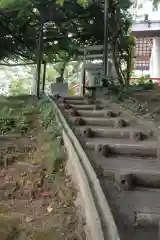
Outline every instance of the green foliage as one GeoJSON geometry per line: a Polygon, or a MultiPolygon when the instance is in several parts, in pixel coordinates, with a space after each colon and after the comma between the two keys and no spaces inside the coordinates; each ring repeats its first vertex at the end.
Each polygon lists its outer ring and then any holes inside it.
{"type": "Polygon", "coordinates": [[[135,85],[143,88],[144,89],[148,90],[155,89],[157,87],[157,83],[152,81],[152,80],[149,79],[149,75],[145,75],[147,76],[143,76],[137,79],[136,81],[132,82],[133,87],[135,85]]]}
{"type": "Polygon", "coordinates": [[[149,77],[143,76],[139,78],[136,82],[137,85],[142,85],[148,83],[146,82],[150,82],[148,78],[149,77]]]}
{"type": "Polygon", "coordinates": [[[50,175],[51,179],[53,177],[52,175],[54,172],[56,173],[60,168],[65,158],[64,157],[64,153],[62,149],[62,140],[61,129],[57,122],[55,110],[54,111],[53,104],[47,99],[49,98],[44,97],[44,98],[40,100],[38,104],[38,108],[40,112],[40,118],[39,120],[41,125],[47,134],[48,142],[50,143],[49,148],[47,155],[47,159],[50,161],[47,164],[48,171],[51,175],[50,175]]]}
{"type": "Polygon", "coordinates": [[[67,65],[71,59],[72,55],[72,52],[66,52],[61,50],[60,52],[59,50],[59,53],[55,55],[55,56],[57,63],[55,66],[56,71],[59,73],[59,78],[62,83],[64,80],[64,73],[67,66],[67,65]]]}
{"type": "Polygon", "coordinates": [[[3,134],[7,132],[11,132],[12,130],[15,126],[15,122],[14,118],[10,117],[12,116],[12,110],[13,110],[12,108],[4,107],[5,108],[1,108],[0,115],[0,124],[1,134],[3,134]]]}
{"type": "Polygon", "coordinates": [[[38,107],[40,114],[40,118],[39,120],[41,125],[52,137],[54,140],[57,136],[58,138],[61,134],[59,126],[57,124],[55,115],[55,111],[54,111],[52,103],[46,98],[44,98],[38,102],[38,107]]]}
{"type": "Polygon", "coordinates": [[[158,9],[158,5],[160,2],[159,0],[153,0],[153,6],[157,9],[158,9]]]}
{"type": "MultiPolygon", "coordinates": [[[[57,70],[60,76],[59,80],[63,82],[66,67],[69,61],[75,59],[77,53],[76,51],[77,47],[95,44],[103,44],[104,18],[104,12],[100,2],[87,2],[87,0],[71,1],[59,0],[58,2],[51,0],[19,0],[18,2],[14,0],[7,0],[2,2],[6,7],[8,3],[8,9],[15,9],[15,12],[9,12],[5,9],[1,17],[0,13],[0,21],[2,22],[2,26],[0,26],[0,45],[2,46],[1,59],[7,57],[31,59],[35,61],[37,49],[37,42],[41,20],[47,19],[52,21],[52,23],[44,26],[44,45],[43,49],[44,55],[43,59],[48,62],[52,63],[55,61],[60,61],[57,65],[57,70]],[[68,33],[72,33],[72,37],[69,37],[68,33]],[[85,5],[85,7],[81,6],[80,4],[85,5]],[[6,39],[2,39],[4,35],[6,39]],[[22,7],[22,2],[24,3],[22,7]]],[[[112,0],[109,3],[109,17],[108,21],[109,29],[109,47],[113,57],[113,63],[115,67],[119,83],[124,86],[129,84],[130,73],[132,69],[132,58],[134,46],[134,40],[130,35],[131,19],[128,10],[131,5],[130,0],[120,0],[116,2],[112,0]]]]}
{"type": "Polygon", "coordinates": [[[13,132],[15,131],[20,132],[23,134],[27,133],[29,129],[29,125],[28,118],[26,114],[26,113],[30,113],[34,110],[34,106],[21,106],[17,105],[13,106],[9,106],[12,104],[8,103],[10,104],[5,103],[7,104],[2,104],[5,106],[1,106],[0,111],[0,134],[4,134],[13,132]]]}
{"type": "Polygon", "coordinates": [[[80,79],[79,77],[80,71],[80,65],[81,63],[77,61],[73,62],[68,62],[67,60],[66,64],[63,65],[63,62],[59,62],[54,64],[47,64],[46,73],[46,87],[50,87],[51,82],[52,83],[55,83],[58,77],[60,77],[62,72],[60,71],[63,70],[63,78],[66,83],[67,81],[69,85],[79,83],[80,79]],[[63,67],[65,68],[62,68],[63,67]]]}
{"type": "MultiPolygon", "coordinates": [[[[88,5],[88,0],[77,0],[77,3],[85,7],[86,6],[88,5]]],[[[56,3],[61,5],[62,7],[63,5],[65,1],[66,0],[56,0],[56,3]]]]}
{"type": "MultiPolygon", "coordinates": [[[[6,0],[8,1],[4,0],[1,0],[0,5],[0,7],[5,8],[10,8],[21,9],[29,5],[35,4],[39,1],[35,0],[6,0]]],[[[89,5],[88,4],[88,0],[77,0],[77,3],[83,6],[89,5]]],[[[66,0],[56,0],[56,3],[62,6],[63,6],[63,5],[65,1],[66,0]]]]}
{"type": "MultiPolygon", "coordinates": [[[[44,25],[44,60],[51,62],[57,59],[57,54],[62,51],[67,52],[72,58],[76,47],[82,45],[86,45],[94,43],[103,43],[103,12],[100,5],[94,4],[88,4],[85,9],[74,1],[70,2],[64,1],[63,7],[57,3],[55,7],[55,1],[45,0],[21,1],[9,0],[1,2],[1,7],[7,7],[0,11],[0,20],[1,24],[0,29],[0,42],[1,48],[0,59],[9,58],[18,59],[16,58],[29,59],[35,61],[36,59],[37,45],[40,23],[40,15],[36,13],[41,9],[41,16],[47,17],[51,14],[50,19],[54,22],[49,26],[44,25]],[[72,32],[72,37],[68,37],[68,33],[72,32]],[[86,29],[86,34],[84,30],[84,29],[86,29]]],[[[81,2],[85,3],[87,1],[83,0],[81,2]]]]}
{"type": "Polygon", "coordinates": [[[56,76],[57,78],[58,74],[55,68],[54,69],[54,65],[48,65],[46,71],[46,83],[50,83],[49,84],[56,81],[56,76]]]}
{"type": "Polygon", "coordinates": [[[30,92],[30,83],[29,79],[19,79],[18,77],[14,77],[11,82],[10,90],[9,91],[9,95],[14,96],[20,95],[23,94],[29,94],[30,92]]]}
{"type": "Polygon", "coordinates": [[[109,31],[111,48],[113,59],[113,61],[120,85],[129,85],[130,71],[131,73],[132,67],[132,60],[134,49],[135,43],[134,39],[131,35],[130,30],[132,22],[132,19],[128,11],[130,6],[132,5],[131,1],[126,1],[122,0],[117,4],[116,5],[114,1],[110,1],[109,12],[110,10],[109,17],[109,31]]]}

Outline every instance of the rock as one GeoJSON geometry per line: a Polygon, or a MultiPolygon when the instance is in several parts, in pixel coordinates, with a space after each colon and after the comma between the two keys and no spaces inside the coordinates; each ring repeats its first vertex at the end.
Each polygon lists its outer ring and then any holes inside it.
{"type": "Polygon", "coordinates": [[[33,188],[32,190],[31,188],[30,195],[31,199],[36,199],[37,193],[37,189],[33,188]]]}
{"type": "Polygon", "coordinates": [[[117,114],[116,113],[111,111],[107,111],[105,115],[105,116],[110,117],[117,117],[117,114]]]}
{"type": "Polygon", "coordinates": [[[89,138],[95,137],[94,136],[93,132],[91,128],[86,128],[84,131],[84,135],[89,138]]]}
{"type": "Polygon", "coordinates": [[[124,119],[120,119],[116,122],[116,126],[114,127],[120,127],[118,128],[126,127],[128,125],[126,121],[124,119]]]}
{"type": "Polygon", "coordinates": [[[132,134],[132,138],[138,141],[141,141],[146,139],[147,137],[144,133],[140,132],[136,132],[132,134]]]}
{"type": "Polygon", "coordinates": [[[76,118],[75,121],[76,126],[77,125],[84,126],[85,124],[85,120],[81,118],[76,118]]]}
{"type": "Polygon", "coordinates": [[[79,116],[78,112],[76,111],[78,110],[72,109],[70,111],[70,115],[73,116],[79,116]]]}
{"type": "Polygon", "coordinates": [[[51,213],[53,211],[53,207],[52,206],[48,206],[47,208],[47,212],[51,213]]]}
{"type": "Polygon", "coordinates": [[[15,183],[12,189],[12,193],[17,191],[17,189],[18,191],[20,187],[18,182],[15,182],[15,183]]]}
{"type": "Polygon", "coordinates": [[[70,104],[66,103],[64,103],[64,108],[70,110],[68,109],[72,109],[71,108],[70,104]]]}
{"type": "Polygon", "coordinates": [[[27,216],[25,220],[28,224],[29,223],[33,221],[33,219],[27,216]]]}

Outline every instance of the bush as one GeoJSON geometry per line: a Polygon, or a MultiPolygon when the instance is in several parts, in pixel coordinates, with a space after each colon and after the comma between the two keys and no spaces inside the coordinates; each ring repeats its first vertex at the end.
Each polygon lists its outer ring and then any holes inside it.
{"type": "Polygon", "coordinates": [[[149,90],[153,89],[157,87],[157,83],[152,81],[151,79],[150,81],[150,76],[148,75],[144,76],[143,76],[139,78],[137,79],[139,80],[133,81],[131,83],[132,87],[134,85],[144,88],[143,89],[149,90]]]}
{"type": "Polygon", "coordinates": [[[48,170],[48,173],[52,175],[52,174],[57,172],[62,164],[64,159],[65,159],[64,154],[64,152],[62,146],[63,141],[62,140],[61,130],[56,120],[56,115],[52,102],[51,103],[47,97],[42,97],[44,98],[40,100],[38,104],[38,107],[40,112],[40,116],[39,120],[41,125],[43,128],[46,134],[46,142],[48,142],[47,147],[47,159],[46,166],[48,170]]]}

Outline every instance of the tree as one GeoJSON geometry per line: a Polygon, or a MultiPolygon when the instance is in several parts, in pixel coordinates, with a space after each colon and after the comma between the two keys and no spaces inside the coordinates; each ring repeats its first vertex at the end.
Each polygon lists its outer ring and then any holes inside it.
{"type": "Polygon", "coordinates": [[[131,36],[130,31],[131,23],[132,25],[131,17],[127,11],[131,5],[132,4],[128,1],[122,2],[120,6],[120,2],[114,3],[116,2],[110,1],[109,12],[109,29],[110,43],[112,55],[113,60],[118,78],[120,84],[123,85],[127,85],[129,84],[130,72],[131,70],[132,56],[134,45],[134,38],[131,36]]]}
{"type": "MultiPolygon", "coordinates": [[[[22,10],[22,8],[26,8],[29,5],[34,4],[37,2],[34,0],[30,1],[26,0],[6,0],[8,1],[4,0],[1,0],[0,5],[0,7],[5,8],[10,8],[8,7],[13,8],[14,6],[14,8],[22,10]]],[[[77,0],[77,3],[84,6],[88,5],[88,0],[77,0]]],[[[64,4],[65,0],[56,0],[56,3],[62,6],[64,4]]]]}
{"type": "MultiPolygon", "coordinates": [[[[44,60],[52,62],[59,60],[58,68],[62,81],[65,69],[69,60],[74,59],[77,47],[95,44],[103,44],[103,8],[100,2],[94,1],[84,7],[79,4],[79,1],[58,1],[59,5],[55,0],[18,0],[6,0],[1,2],[5,8],[6,7],[13,10],[8,16],[8,10],[5,9],[0,15],[0,21],[2,17],[3,36],[4,33],[6,40],[9,35],[10,37],[10,45],[12,48],[8,46],[9,42],[1,40],[5,50],[2,55],[1,60],[5,57],[16,57],[36,60],[36,50],[40,21],[45,21],[44,32],[44,60]],[[6,18],[8,24],[4,24],[6,18]],[[69,33],[72,33],[72,37],[69,37],[69,33]]],[[[109,36],[110,50],[112,53],[112,57],[120,84],[124,85],[128,83],[129,74],[131,63],[131,55],[133,44],[132,38],[130,36],[129,31],[131,23],[130,17],[128,13],[128,9],[131,4],[129,0],[109,0],[109,36]]],[[[85,3],[87,2],[82,0],[81,2],[85,3]]]]}
{"type": "MultiPolygon", "coordinates": [[[[97,36],[93,37],[93,28],[92,24],[87,24],[94,19],[94,15],[96,7],[96,4],[94,8],[90,6],[84,8],[75,2],[64,2],[64,6],[56,5],[55,1],[49,1],[44,0],[34,1],[29,1],[29,5],[21,4],[25,1],[20,0],[18,1],[11,1],[8,0],[3,3],[4,5],[9,7],[0,11],[0,19],[1,23],[4,23],[0,27],[2,37],[0,41],[1,46],[3,46],[4,51],[0,58],[9,57],[7,58],[13,57],[14,58],[19,57],[34,60],[36,59],[36,55],[38,35],[40,23],[41,18],[45,19],[46,23],[51,19],[52,23],[51,25],[45,24],[44,28],[45,32],[44,37],[44,53],[45,57],[52,55],[52,60],[54,60],[53,55],[61,50],[68,51],[70,48],[70,46],[82,45],[95,42],[98,35],[98,31],[94,31],[95,35],[97,34],[97,36]],[[73,36],[72,38],[68,37],[68,32],[72,32],[73,36]],[[88,33],[84,32],[85,27],[88,33]],[[40,9],[38,10],[35,13],[35,9],[40,9]],[[3,41],[3,36],[5,37],[3,41]]],[[[97,29],[99,29],[97,21],[96,20],[97,29]]],[[[99,15],[103,16],[103,14],[99,15]]],[[[99,25],[100,27],[100,20],[99,25]]]]}
{"type": "Polygon", "coordinates": [[[28,80],[28,78],[20,79],[19,78],[14,76],[11,82],[10,90],[9,91],[9,95],[15,96],[23,94],[29,94],[31,89],[30,88],[30,84],[28,80]]]}
{"type": "Polygon", "coordinates": [[[51,84],[52,82],[56,82],[56,78],[58,77],[58,74],[53,64],[49,64],[47,65],[46,74],[46,84],[49,84],[47,83],[51,84]]]}
{"type": "Polygon", "coordinates": [[[67,66],[70,60],[71,60],[72,54],[69,54],[69,52],[61,51],[56,55],[57,59],[57,64],[55,66],[56,71],[59,73],[59,77],[57,79],[58,82],[63,82],[64,80],[64,73],[67,66]]]}
{"type": "Polygon", "coordinates": [[[158,5],[160,2],[159,0],[153,0],[153,5],[156,10],[158,7],[158,5]]]}
{"type": "Polygon", "coordinates": [[[25,13],[24,17],[19,17],[18,15],[18,11],[12,11],[1,9],[0,12],[0,19],[1,23],[0,30],[0,47],[1,45],[0,58],[1,60],[6,58],[11,59],[17,60],[16,59],[20,60],[24,58],[27,59],[33,60],[35,59],[35,55],[36,43],[34,39],[36,39],[36,32],[35,32],[33,27],[30,26],[31,22],[35,21],[34,20],[33,16],[31,14],[25,13]]]}

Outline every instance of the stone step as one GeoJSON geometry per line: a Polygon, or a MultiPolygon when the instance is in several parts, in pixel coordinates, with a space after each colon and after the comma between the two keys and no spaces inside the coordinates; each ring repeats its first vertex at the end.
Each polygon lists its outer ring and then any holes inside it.
{"type": "Polygon", "coordinates": [[[109,183],[108,179],[105,186],[111,198],[114,199],[114,204],[120,204],[122,208],[120,209],[123,211],[130,211],[135,214],[137,212],[139,212],[147,214],[160,214],[160,191],[158,191],[155,189],[154,188],[151,192],[150,189],[146,188],[146,190],[136,189],[133,191],[119,191],[115,186],[115,185],[109,183]]]}
{"type": "Polygon", "coordinates": [[[138,227],[146,227],[157,226],[157,227],[159,226],[160,218],[160,214],[139,212],[136,212],[135,215],[135,226],[138,227]]]}
{"type": "Polygon", "coordinates": [[[119,231],[125,233],[122,239],[126,240],[130,239],[135,240],[143,240],[158,239],[158,232],[160,217],[160,169],[158,145],[157,139],[154,133],[145,127],[138,125],[137,120],[123,114],[123,112],[118,112],[120,108],[113,108],[117,110],[112,110],[112,104],[107,105],[93,104],[84,100],[72,99],[67,102],[69,106],[65,106],[65,110],[63,103],[61,106],[66,114],[68,120],[79,139],[97,175],[107,199],[115,219],[123,225],[121,230],[117,224],[119,231]],[[101,107],[105,105],[105,109],[101,107]],[[130,231],[130,227],[133,229],[130,231]]]}
{"type": "Polygon", "coordinates": [[[80,132],[82,136],[85,136],[89,138],[99,138],[97,137],[104,138],[118,138],[129,139],[140,140],[144,140],[149,138],[151,139],[155,139],[154,135],[153,137],[150,131],[141,131],[141,129],[139,128],[133,128],[129,127],[123,128],[115,128],[103,127],[88,125],[86,126],[77,126],[75,129],[80,132]]]}
{"type": "MultiPolygon", "coordinates": [[[[77,114],[77,116],[88,117],[116,117],[120,116],[120,112],[116,112],[105,109],[101,109],[103,110],[76,110],[77,114]]],[[[65,110],[65,112],[69,114],[70,112],[70,110],[65,110]]]]}
{"type": "MultiPolygon", "coordinates": [[[[82,125],[87,125],[100,126],[117,127],[117,128],[120,127],[125,127],[130,125],[130,122],[128,121],[123,120],[125,119],[119,118],[96,118],[82,117],[84,118],[78,117],[70,117],[69,120],[71,123],[71,124],[75,124],[75,122],[77,122],[76,125],[78,125],[78,119],[82,119],[83,123],[82,125]]],[[[79,125],[81,125],[80,123],[79,125]]]]}
{"type": "Polygon", "coordinates": [[[68,100],[63,100],[67,103],[73,105],[87,105],[88,104],[87,101],[83,100],[85,99],[81,100],[77,100],[71,99],[73,100],[70,99],[68,100]]]}
{"type": "Polygon", "coordinates": [[[146,189],[146,191],[138,191],[140,190],[134,191],[127,191],[122,195],[120,192],[121,198],[121,200],[127,202],[130,206],[131,207],[133,212],[140,212],[146,214],[156,214],[160,215],[160,192],[154,191],[155,192],[151,192],[146,189]]]}
{"type": "Polygon", "coordinates": [[[62,108],[67,109],[71,109],[72,108],[78,110],[91,110],[102,109],[103,107],[99,105],[93,104],[84,104],[78,105],[66,103],[66,104],[61,103],[58,105],[62,108]]]}
{"type": "Polygon", "coordinates": [[[113,178],[115,179],[113,180],[117,186],[119,186],[120,189],[127,190],[131,190],[138,189],[142,191],[145,191],[146,189],[150,189],[150,191],[154,191],[156,188],[158,192],[159,190],[160,192],[160,174],[159,172],[149,171],[151,172],[139,171],[130,171],[128,172],[120,170],[116,170],[113,178]]]}
{"type": "Polygon", "coordinates": [[[65,99],[63,100],[84,100],[84,97],[80,96],[68,96],[63,98],[65,99]]]}
{"type": "Polygon", "coordinates": [[[100,104],[100,102],[96,100],[88,99],[89,100],[85,99],[78,100],[76,99],[69,99],[67,100],[63,99],[63,101],[69,104],[74,105],[80,105],[95,104],[100,104]]]}
{"type": "Polygon", "coordinates": [[[143,156],[157,157],[158,151],[158,145],[157,141],[152,141],[146,140],[139,142],[137,142],[129,140],[121,140],[98,138],[94,138],[92,139],[86,139],[86,147],[93,149],[98,152],[102,152],[102,154],[107,157],[113,154],[114,155],[121,155],[138,156],[145,157],[143,156]],[[102,147],[102,151],[101,150],[102,147]]]}
{"type": "Polygon", "coordinates": [[[160,190],[160,172],[147,172],[141,171],[143,172],[137,172],[133,173],[134,184],[137,186],[143,187],[154,188],[159,188],[160,190]]]}
{"type": "Polygon", "coordinates": [[[114,178],[110,176],[114,176],[115,172],[118,171],[129,173],[141,172],[148,171],[148,172],[157,173],[157,169],[159,169],[159,165],[160,165],[156,158],[150,157],[140,157],[122,156],[118,155],[106,157],[104,157],[99,153],[87,148],[86,151],[87,154],[93,163],[99,166],[103,169],[104,176],[108,176],[112,178],[112,179],[114,178]]]}

